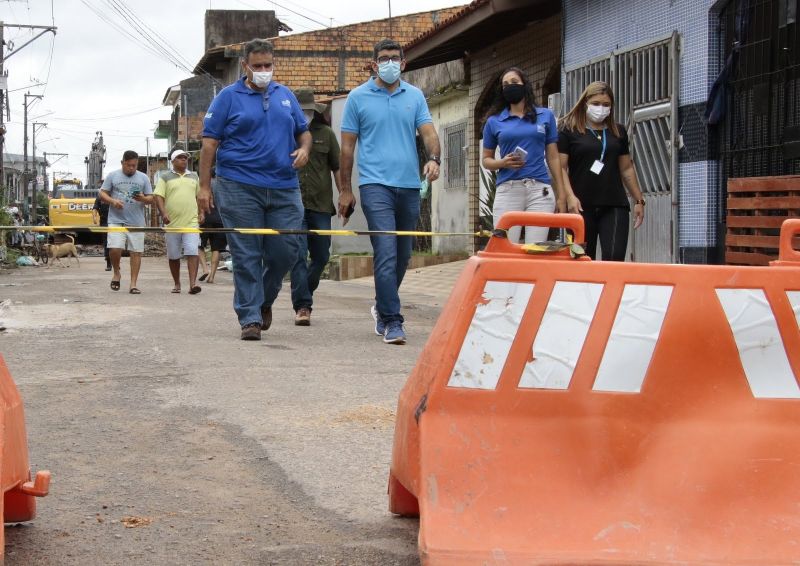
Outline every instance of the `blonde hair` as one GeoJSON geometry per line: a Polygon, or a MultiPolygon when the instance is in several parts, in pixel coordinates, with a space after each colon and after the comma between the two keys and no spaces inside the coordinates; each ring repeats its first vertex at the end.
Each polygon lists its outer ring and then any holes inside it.
{"type": "Polygon", "coordinates": [[[615,136],[620,137],[619,129],[613,117],[613,112],[615,103],[612,89],[607,83],[600,81],[596,81],[589,84],[584,90],[578,100],[569,112],[559,120],[559,128],[573,132],[586,133],[587,112],[587,105],[588,99],[594,96],[605,94],[611,99],[611,112],[604,122],[605,126],[612,131],[615,136]]]}

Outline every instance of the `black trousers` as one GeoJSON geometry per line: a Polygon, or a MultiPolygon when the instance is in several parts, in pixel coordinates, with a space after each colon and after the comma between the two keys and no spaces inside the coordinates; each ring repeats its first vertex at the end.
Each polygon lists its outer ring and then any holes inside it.
{"type": "Polygon", "coordinates": [[[627,247],[630,222],[630,210],[626,207],[618,207],[604,206],[585,209],[582,213],[586,232],[586,252],[589,257],[596,259],[598,236],[602,252],[602,261],[624,261],[627,247]]]}

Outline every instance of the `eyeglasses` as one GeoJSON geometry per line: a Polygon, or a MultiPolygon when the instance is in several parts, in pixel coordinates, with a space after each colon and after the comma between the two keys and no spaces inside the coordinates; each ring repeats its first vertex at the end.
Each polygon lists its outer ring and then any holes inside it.
{"type": "Polygon", "coordinates": [[[251,70],[252,71],[268,71],[272,69],[273,65],[273,63],[267,63],[263,64],[256,64],[248,65],[248,66],[251,70]]]}
{"type": "Polygon", "coordinates": [[[377,63],[382,64],[386,63],[390,61],[395,63],[399,63],[402,61],[402,57],[398,55],[394,56],[382,56],[377,58],[377,63]]]}
{"type": "Polygon", "coordinates": [[[188,156],[186,155],[179,155],[178,157],[177,155],[175,159],[188,159],[188,156]]]}

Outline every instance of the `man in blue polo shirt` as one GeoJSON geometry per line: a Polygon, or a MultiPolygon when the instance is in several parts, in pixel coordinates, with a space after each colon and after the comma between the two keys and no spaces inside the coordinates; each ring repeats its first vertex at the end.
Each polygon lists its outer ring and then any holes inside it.
{"type": "MultiPolygon", "coordinates": [[[[342,189],[339,201],[339,211],[342,215],[354,201],[351,189],[351,178],[355,146],[358,141],[359,184],[362,206],[370,231],[409,231],[415,228],[419,217],[421,181],[433,182],[439,177],[440,145],[424,95],[418,88],[400,80],[400,75],[405,66],[402,49],[396,41],[385,39],[375,45],[372,66],[375,76],[352,91],[346,101],[342,125],[342,143],[340,165],[342,189]],[[416,143],[417,131],[421,136],[428,156],[421,175],[416,143]]],[[[413,239],[407,236],[377,235],[372,237],[376,305],[372,307],[376,335],[382,335],[385,343],[404,344],[406,340],[399,291],[411,254],[413,239]]]]}
{"type": "MultiPolygon", "coordinates": [[[[304,211],[296,171],[307,163],[312,141],[302,109],[290,89],[272,80],[274,65],[272,43],[255,39],[246,44],[242,66],[243,78],[222,90],[212,102],[204,120],[203,141],[200,157],[200,186],[197,202],[203,215],[217,206],[225,228],[254,228],[301,229],[304,211]],[[216,157],[216,174],[212,192],[210,171],[216,157]]],[[[234,306],[241,328],[241,340],[260,340],[262,330],[267,330],[272,323],[272,305],[280,290],[283,277],[295,262],[298,252],[298,236],[264,236],[229,233],[228,243],[233,262],[234,306]]]]}

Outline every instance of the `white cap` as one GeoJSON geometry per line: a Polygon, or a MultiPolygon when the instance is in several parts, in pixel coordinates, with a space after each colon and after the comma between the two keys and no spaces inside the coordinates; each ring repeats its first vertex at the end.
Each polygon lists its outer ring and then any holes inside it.
{"type": "Polygon", "coordinates": [[[178,156],[185,155],[190,155],[185,150],[179,149],[175,149],[177,150],[173,151],[170,157],[170,161],[174,161],[178,156]]]}

